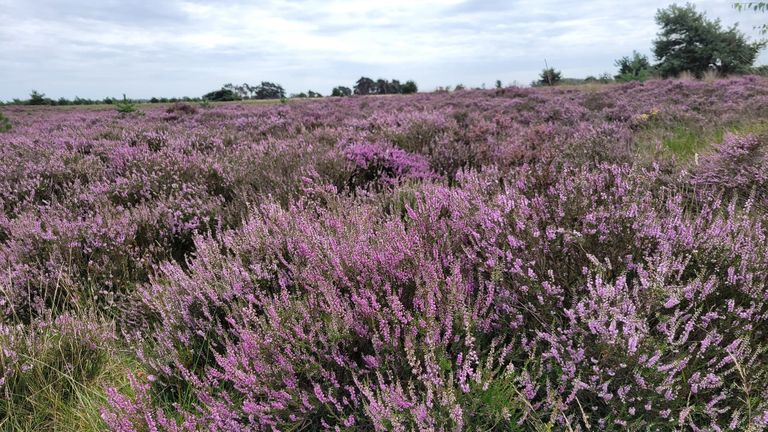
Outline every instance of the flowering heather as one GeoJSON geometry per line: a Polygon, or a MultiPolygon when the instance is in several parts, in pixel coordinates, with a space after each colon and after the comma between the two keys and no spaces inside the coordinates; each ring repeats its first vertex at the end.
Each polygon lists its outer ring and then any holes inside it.
{"type": "MultiPolygon", "coordinates": [[[[80,382],[98,382],[106,396],[98,411],[102,427],[120,431],[167,430],[768,430],[768,216],[765,204],[766,146],[762,134],[717,134],[759,124],[768,112],[768,79],[747,77],[711,82],[654,81],[593,88],[518,89],[301,101],[278,105],[150,108],[137,118],[100,110],[7,109],[14,128],[0,136],[0,261],[0,314],[0,390],[17,394],[26,363],[19,354],[50,359],[50,338],[64,337],[92,363],[109,362],[105,352],[131,353],[132,361],[114,385],[73,373],[80,382]],[[663,141],[682,127],[699,133],[713,144],[692,159],[676,153],[663,141]]],[[[78,357],[62,370],[82,371],[78,357]]],[[[32,408],[23,395],[16,406],[32,408]]],[[[0,411],[0,423],[14,414],[0,411]]]]}

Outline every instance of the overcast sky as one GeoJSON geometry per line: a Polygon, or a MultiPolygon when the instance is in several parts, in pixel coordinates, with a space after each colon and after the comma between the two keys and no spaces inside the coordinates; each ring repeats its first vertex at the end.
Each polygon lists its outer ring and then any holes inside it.
{"type": "MultiPolygon", "coordinates": [[[[470,86],[491,85],[498,79],[506,83],[528,84],[547,62],[571,78],[615,71],[614,60],[635,50],[648,54],[657,29],[653,18],[657,9],[668,5],[669,1],[627,0],[572,1],[454,0],[282,0],[249,1],[241,0],[0,0],[0,99],[25,98],[33,88],[55,98],[120,96],[123,92],[135,98],[155,96],[198,96],[227,82],[255,84],[263,80],[281,83],[290,93],[312,89],[327,95],[335,85],[351,86],[361,76],[416,80],[422,90],[460,83],[470,86]]],[[[731,1],[710,0],[693,2],[710,17],[720,17],[725,25],[740,22],[740,28],[751,36],[758,36],[753,26],[768,20],[768,15],[734,11],[731,1]]],[[[758,63],[767,63],[768,55],[763,52],[758,63]]]]}

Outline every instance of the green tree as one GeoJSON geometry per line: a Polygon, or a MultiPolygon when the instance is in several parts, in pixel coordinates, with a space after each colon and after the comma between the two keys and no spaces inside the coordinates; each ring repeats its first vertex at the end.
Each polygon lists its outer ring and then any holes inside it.
{"type": "Polygon", "coordinates": [[[653,43],[653,52],[659,63],[655,66],[663,77],[674,76],[687,70],[700,78],[706,71],[714,70],[721,74],[740,73],[749,72],[759,52],[764,46],[764,42],[749,42],[744,34],[737,30],[736,26],[724,29],[719,19],[713,20],[707,19],[704,13],[698,12],[693,4],[684,6],[672,5],[657,12],[656,21],[661,28],[657,38],[653,43]]]}
{"type": "Polygon", "coordinates": [[[331,96],[338,97],[344,97],[351,96],[353,91],[349,88],[344,86],[338,86],[334,88],[333,89],[331,95],[331,96]]]}
{"type": "Polygon", "coordinates": [[[359,95],[367,95],[375,92],[376,82],[371,79],[367,77],[361,77],[356,83],[354,87],[354,94],[359,95]]]}
{"type": "Polygon", "coordinates": [[[614,77],[616,81],[624,82],[633,81],[643,81],[650,78],[653,69],[648,57],[637,52],[633,51],[632,57],[625,56],[615,61],[615,66],[619,68],[618,74],[614,77]]]}
{"type": "Polygon", "coordinates": [[[121,114],[130,114],[138,111],[135,103],[131,100],[127,99],[126,95],[123,93],[123,98],[121,102],[116,102],[114,105],[116,111],[121,114]]]}
{"type": "Polygon", "coordinates": [[[35,90],[32,90],[28,104],[31,105],[51,105],[52,101],[48,98],[46,98],[44,93],[40,93],[35,90]]]}
{"type": "MultiPolygon", "coordinates": [[[[734,8],[740,11],[748,10],[752,10],[756,12],[761,12],[763,13],[768,12],[768,2],[738,2],[734,4],[734,8]]],[[[756,27],[763,35],[768,34],[768,24],[764,24],[756,27]]]]}
{"type": "Polygon", "coordinates": [[[280,85],[275,83],[269,82],[261,82],[261,84],[255,87],[253,99],[283,99],[286,95],[284,88],[280,85]]]}
{"type": "Polygon", "coordinates": [[[240,98],[233,90],[222,88],[223,89],[216,90],[203,95],[203,100],[212,101],[233,101],[240,100],[240,98]]]}
{"type": "Polygon", "coordinates": [[[400,89],[403,94],[410,94],[417,93],[418,91],[418,87],[415,81],[411,80],[408,80],[402,85],[400,89]]]}
{"type": "Polygon", "coordinates": [[[562,80],[562,76],[561,72],[552,68],[546,68],[540,73],[540,78],[537,82],[538,85],[543,86],[553,86],[562,80]]]}

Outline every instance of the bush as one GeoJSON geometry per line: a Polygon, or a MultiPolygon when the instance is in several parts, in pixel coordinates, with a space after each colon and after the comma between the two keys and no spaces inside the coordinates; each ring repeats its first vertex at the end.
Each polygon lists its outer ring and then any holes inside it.
{"type": "Polygon", "coordinates": [[[716,145],[710,153],[701,158],[700,165],[695,167],[692,180],[694,184],[724,189],[745,199],[751,197],[760,201],[764,205],[768,205],[768,137],[764,135],[749,135],[741,136],[733,134],[727,134],[721,144],[716,145]]]}
{"type": "Polygon", "coordinates": [[[412,80],[408,80],[402,85],[401,90],[403,94],[413,94],[418,92],[418,88],[416,83],[412,80]]]}
{"type": "Polygon", "coordinates": [[[53,101],[50,99],[45,97],[45,94],[39,93],[35,90],[33,90],[30,95],[30,98],[27,103],[29,105],[54,105],[53,101]]]}
{"type": "Polygon", "coordinates": [[[631,58],[626,56],[616,61],[615,64],[619,69],[619,73],[614,77],[616,81],[622,82],[637,81],[644,81],[650,78],[653,72],[653,69],[647,56],[634,52],[631,58]]]}
{"type": "Polygon", "coordinates": [[[334,87],[332,91],[331,96],[336,97],[345,97],[350,96],[352,95],[352,91],[350,88],[342,86],[336,86],[338,87],[334,87]]]}
{"type": "MultiPolygon", "coordinates": [[[[416,191],[403,187],[382,202],[352,203],[331,197],[326,207],[307,202],[283,208],[267,203],[256,209],[245,226],[222,240],[198,239],[198,254],[186,271],[178,265],[166,265],[143,296],[158,316],[156,373],[162,383],[182,379],[206,405],[182,415],[191,429],[278,427],[389,429],[469,429],[498,422],[532,429],[547,424],[623,425],[636,430],[651,424],[667,430],[679,427],[758,428],[768,407],[762,389],[768,388],[768,370],[762,360],[768,328],[760,318],[768,311],[764,290],[768,268],[761,215],[708,196],[697,203],[700,210],[691,214],[677,189],[658,201],[653,195],[660,173],[604,164],[597,169],[524,169],[499,181],[498,171],[459,177],[461,188],[428,185],[416,191]]],[[[133,402],[115,395],[110,413],[144,427],[164,421],[141,396],[133,402]]]]}
{"type": "Polygon", "coordinates": [[[202,96],[203,99],[209,101],[237,101],[242,99],[238,94],[231,90],[225,89],[220,89],[208,93],[202,96]]]}
{"type": "Polygon", "coordinates": [[[406,179],[427,179],[434,176],[429,169],[429,163],[424,157],[414,154],[410,154],[400,149],[373,144],[356,144],[349,147],[345,152],[346,158],[353,164],[354,168],[347,181],[348,188],[353,191],[359,188],[378,190],[384,187],[392,186],[406,179]]]}
{"type": "Polygon", "coordinates": [[[11,130],[12,126],[10,121],[1,111],[0,114],[0,132],[6,132],[11,130]]]}
{"type": "Polygon", "coordinates": [[[562,80],[562,76],[560,71],[558,71],[553,68],[548,68],[541,71],[540,78],[537,82],[538,85],[543,86],[553,86],[562,80]]]}
{"type": "Polygon", "coordinates": [[[121,114],[130,114],[134,113],[138,111],[135,103],[127,99],[125,95],[123,95],[123,100],[114,104],[116,111],[121,114]]]}
{"type": "Polygon", "coordinates": [[[190,104],[181,102],[176,102],[171,106],[166,109],[166,113],[173,114],[178,114],[191,115],[197,113],[197,108],[190,104]]]}

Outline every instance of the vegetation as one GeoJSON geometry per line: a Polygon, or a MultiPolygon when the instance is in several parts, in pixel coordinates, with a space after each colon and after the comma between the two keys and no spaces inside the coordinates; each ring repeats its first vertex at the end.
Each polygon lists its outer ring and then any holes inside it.
{"type": "Polygon", "coordinates": [[[232,90],[224,88],[207,93],[203,95],[202,99],[208,101],[215,101],[219,102],[226,101],[235,101],[243,99],[239,95],[232,90]]]}
{"type": "Polygon", "coordinates": [[[1,111],[0,114],[0,132],[6,132],[11,130],[12,126],[10,121],[1,111]]]}
{"type": "MultiPolygon", "coordinates": [[[[768,2],[737,2],[733,4],[738,11],[750,10],[763,13],[768,12],[768,2]]],[[[762,34],[768,34],[768,24],[764,24],[758,27],[762,34]]]]}
{"type": "Polygon", "coordinates": [[[147,115],[115,117],[113,108],[52,110],[36,107],[10,107],[14,128],[2,138],[13,145],[0,146],[0,253],[6,275],[0,282],[0,429],[17,430],[361,430],[602,430],[618,424],[622,430],[761,430],[768,407],[766,347],[768,186],[767,78],[748,76],[717,81],[663,80],[605,86],[496,89],[285,104],[213,104],[203,112],[195,103],[142,107],[147,115]]]}
{"type": "Polygon", "coordinates": [[[418,88],[416,82],[412,80],[408,80],[400,87],[401,93],[406,94],[413,94],[418,92],[418,88]]]}
{"type": "Polygon", "coordinates": [[[394,94],[405,94],[416,93],[418,90],[416,83],[410,80],[403,84],[402,84],[397,80],[388,81],[384,79],[379,79],[375,81],[367,77],[361,77],[356,83],[354,87],[354,94],[359,95],[371,95],[394,94]]]}
{"type": "Polygon", "coordinates": [[[305,92],[301,92],[297,94],[293,94],[289,97],[294,98],[323,98],[322,94],[319,93],[312,90],[308,90],[305,94],[305,92]]]}
{"type": "Polygon", "coordinates": [[[138,112],[136,105],[133,101],[127,99],[124,93],[122,101],[114,103],[114,107],[117,112],[121,114],[129,114],[133,113],[138,112]]]}
{"type": "Polygon", "coordinates": [[[758,52],[765,46],[765,42],[749,42],[744,34],[737,30],[736,26],[724,29],[719,20],[708,20],[704,13],[698,11],[692,4],[684,6],[673,5],[658,11],[656,21],[661,28],[657,38],[653,43],[653,52],[659,63],[655,66],[662,77],[676,76],[683,72],[688,72],[699,78],[709,71],[713,71],[721,75],[749,72],[757,57],[758,52]]]}
{"type": "MultiPolygon", "coordinates": [[[[725,430],[768,431],[768,78],[735,74],[768,75],[766,68],[752,66],[762,43],[749,42],[735,27],[726,29],[689,6],[672,6],[657,13],[661,31],[653,46],[658,65],[636,51],[614,62],[619,71],[575,80],[548,66],[531,87],[468,88],[461,84],[409,97],[325,99],[313,89],[289,96],[319,101],[289,103],[281,84],[228,84],[199,98],[151,98],[139,113],[136,99],[54,100],[37,91],[0,114],[0,430],[154,431],[245,430],[469,430],[556,431],[725,430]],[[110,107],[57,110],[44,106],[107,103],[110,107]],[[709,79],[648,80],[651,76],[678,76],[689,73],[709,79]],[[213,101],[282,101],[226,104],[213,101]]],[[[416,82],[361,77],[352,88],[337,85],[330,96],[417,94],[416,82]]]]}
{"type": "Polygon", "coordinates": [[[352,91],[353,90],[348,87],[342,86],[337,86],[332,89],[331,96],[334,97],[347,97],[352,95],[352,91]]]}
{"type": "Polygon", "coordinates": [[[640,81],[644,81],[648,79],[652,76],[654,70],[647,56],[646,56],[634,51],[631,57],[625,56],[615,62],[615,66],[619,68],[618,74],[614,78],[617,82],[640,81]]]}
{"type": "Polygon", "coordinates": [[[541,72],[539,80],[534,83],[535,85],[542,86],[553,86],[558,84],[562,80],[562,76],[561,72],[552,68],[546,68],[541,72]]]}

